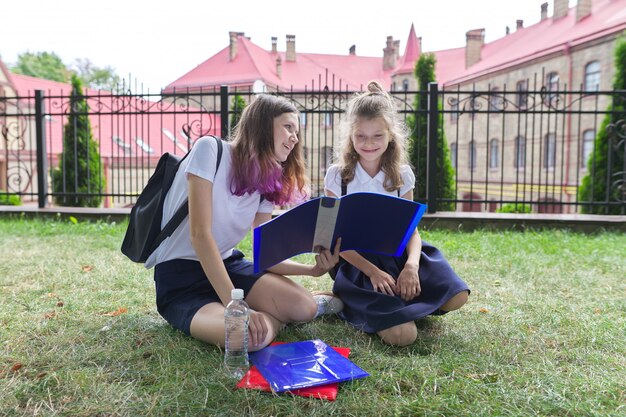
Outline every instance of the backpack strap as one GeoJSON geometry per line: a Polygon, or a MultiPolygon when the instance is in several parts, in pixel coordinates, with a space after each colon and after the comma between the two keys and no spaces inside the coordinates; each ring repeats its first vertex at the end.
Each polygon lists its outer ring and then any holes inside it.
{"type": "MultiPolygon", "coordinates": [[[[185,199],[184,203],[179,207],[173,216],[157,236],[151,249],[151,253],[160,245],[165,238],[169,237],[182,222],[187,215],[188,215],[189,205],[188,199],[185,199]]],[[[213,136],[216,139],[218,148],[217,153],[216,169],[215,174],[216,176],[220,165],[223,151],[223,144],[221,139],[213,136]]],[[[188,156],[191,151],[190,151],[180,160],[178,166],[188,156]]]]}

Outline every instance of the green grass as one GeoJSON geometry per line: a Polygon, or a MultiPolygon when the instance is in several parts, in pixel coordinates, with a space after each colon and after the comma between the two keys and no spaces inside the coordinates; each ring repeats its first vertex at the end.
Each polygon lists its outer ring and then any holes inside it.
{"type": "MultiPolygon", "coordinates": [[[[391,348],[372,337],[358,332],[334,317],[289,326],[277,340],[292,341],[320,338],[331,345],[352,347],[351,359],[372,376],[342,385],[336,402],[236,389],[221,371],[222,350],[184,336],[167,325],[155,310],[152,272],[125,259],[118,251],[126,225],[56,221],[0,219],[0,416],[124,416],[233,415],[364,416],[613,416],[626,415],[626,235],[607,232],[589,235],[561,231],[460,233],[439,231],[422,232],[422,237],[440,248],[473,291],[468,304],[458,312],[418,321],[419,340],[407,348],[391,348]]],[[[330,289],[329,277],[295,279],[311,289],[330,289]]],[[[250,254],[249,240],[241,249],[250,254]]]]}

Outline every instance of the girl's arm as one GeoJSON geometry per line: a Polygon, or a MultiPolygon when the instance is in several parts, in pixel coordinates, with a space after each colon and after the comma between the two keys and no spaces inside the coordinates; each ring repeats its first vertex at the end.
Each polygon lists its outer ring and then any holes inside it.
{"type": "MultiPolygon", "coordinates": [[[[268,271],[281,275],[303,275],[315,277],[319,277],[330,270],[338,263],[339,259],[340,246],[341,240],[338,240],[333,253],[326,249],[315,255],[315,265],[304,264],[290,260],[286,260],[268,269],[268,271]]],[[[253,228],[265,223],[271,219],[271,213],[257,213],[254,221],[253,228]]]]}
{"type": "MultiPolygon", "coordinates": [[[[422,242],[417,228],[416,228],[406,247],[408,258],[398,278],[396,289],[396,294],[400,296],[403,300],[408,301],[416,297],[421,293],[421,289],[418,272],[419,268],[419,263],[421,254],[422,242]]],[[[411,190],[401,197],[413,202],[413,191],[411,190]]]]}
{"type": "Polygon", "coordinates": [[[190,232],[192,245],[199,259],[203,269],[211,284],[216,291],[223,305],[225,306],[231,301],[231,291],[234,287],[225,268],[218,248],[212,233],[212,197],[213,183],[192,174],[188,174],[188,179],[190,232]]]}

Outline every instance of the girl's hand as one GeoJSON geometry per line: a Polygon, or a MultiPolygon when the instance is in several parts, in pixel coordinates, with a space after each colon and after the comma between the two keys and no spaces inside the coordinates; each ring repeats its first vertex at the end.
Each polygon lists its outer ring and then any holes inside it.
{"type": "Polygon", "coordinates": [[[383,271],[378,268],[374,268],[376,269],[370,274],[368,276],[372,284],[374,290],[388,295],[394,296],[396,289],[396,285],[395,281],[391,275],[383,271]]]}
{"type": "Polygon", "coordinates": [[[419,266],[411,263],[406,263],[397,280],[396,293],[398,295],[405,301],[409,301],[418,296],[421,292],[418,270],[419,266]]]}
{"type": "Polygon", "coordinates": [[[249,327],[248,331],[249,339],[249,346],[258,346],[262,344],[265,340],[267,336],[268,332],[268,327],[264,317],[262,314],[254,310],[250,309],[249,327]]]}
{"type": "Polygon", "coordinates": [[[338,238],[333,253],[332,253],[327,249],[321,249],[319,253],[315,255],[315,264],[312,268],[311,272],[311,276],[318,277],[322,275],[330,270],[338,263],[340,258],[339,254],[340,252],[341,238],[338,238]]]}

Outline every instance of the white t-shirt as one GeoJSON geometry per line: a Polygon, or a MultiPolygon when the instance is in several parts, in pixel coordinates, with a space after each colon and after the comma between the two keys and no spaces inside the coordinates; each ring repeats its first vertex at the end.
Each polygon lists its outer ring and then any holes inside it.
{"type": "MultiPolygon", "coordinates": [[[[238,196],[233,195],[230,190],[230,178],[232,163],[232,145],[224,141],[223,152],[219,168],[216,175],[217,141],[212,137],[204,137],[196,141],[188,157],[182,162],[164,202],[162,225],[163,228],[188,196],[188,187],[187,174],[192,174],[204,179],[213,183],[213,192],[212,233],[223,260],[228,258],[237,244],[243,239],[250,230],[257,213],[271,213],[273,209],[273,204],[266,200],[261,201],[259,192],[238,196]]],[[[169,238],[165,239],[145,263],[145,268],[150,268],[159,263],[174,259],[200,260],[191,244],[189,219],[188,215],[169,238]]]]}
{"type": "MultiPolygon", "coordinates": [[[[359,162],[357,162],[354,179],[347,185],[347,194],[358,192],[370,192],[394,196],[398,196],[397,190],[391,191],[387,191],[384,187],[385,176],[384,172],[380,171],[372,178],[363,168],[359,162]]],[[[324,181],[324,188],[338,197],[341,197],[341,179],[340,170],[337,165],[333,165],[328,168],[324,181]]],[[[415,176],[409,165],[403,165],[401,168],[401,176],[403,183],[400,189],[400,196],[404,195],[415,187],[415,176]]]]}

